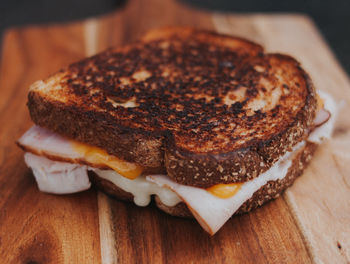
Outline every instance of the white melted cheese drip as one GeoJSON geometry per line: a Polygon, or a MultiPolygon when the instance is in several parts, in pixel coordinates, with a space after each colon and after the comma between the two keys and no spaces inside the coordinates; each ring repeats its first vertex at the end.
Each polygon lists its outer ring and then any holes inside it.
{"type": "Polygon", "coordinates": [[[151,199],[151,195],[157,195],[164,204],[171,207],[181,202],[181,200],[178,195],[169,189],[161,187],[153,182],[146,180],[146,176],[140,176],[133,180],[128,179],[122,176],[113,170],[109,170],[93,169],[94,172],[100,177],[111,182],[120,188],[127,192],[131,193],[134,197],[134,201],[136,205],[141,206],[146,206],[150,203],[151,199]]]}

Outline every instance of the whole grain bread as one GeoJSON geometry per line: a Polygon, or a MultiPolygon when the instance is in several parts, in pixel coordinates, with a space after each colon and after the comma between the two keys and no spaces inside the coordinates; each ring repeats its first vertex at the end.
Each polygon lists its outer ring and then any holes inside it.
{"type": "MultiPolygon", "coordinates": [[[[270,181],[253,194],[253,196],[248,200],[237,210],[235,214],[239,214],[246,213],[258,207],[271,200],[276,198],[287,188],[293,184],[297,177],[301,175],[309,163],[318,145],[310,142],[308,142],[292,157],[292,164],[288,171],[287,175],[282,180],[270,181]]],[[[109,181],[100,177],[93,172],[89,172],[89,176],[94,186],[95,186],[100,190],[118,199],[129,201],[133,201],[133,195],[121,189],[109,181]]],[[[154,198],[156,206],[163,211],[168,214],[181,217],[188,217],[192,218],[193,216],[186,204],[182,202],[172,207],[164,205],[156,195],[154,198]]]]}
{"type": "Polygon", "coordinates": [[[296,60],[287,55],[263,53],[262,46],[241,38],[188,28],[167,28],[152,31],[138,42],[119,48],[109,50],[71,65],[45,80],[36,82],[31,86],[28,97],[28,105],[32,120],[39,125],[76,140],[105,149],[109,153],[131,162],[135,162],[146,167],[165,167],[169,176],[179,183],[205,188],[218,183],[243,182],[254,178],[272,166],[282,154],[304,139],[315,115],[316,104],[315,93],[311,80],[296,60]]]}

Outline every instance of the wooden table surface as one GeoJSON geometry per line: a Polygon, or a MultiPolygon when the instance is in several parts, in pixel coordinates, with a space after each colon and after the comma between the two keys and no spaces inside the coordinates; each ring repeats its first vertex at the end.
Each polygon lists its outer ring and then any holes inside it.
{"type": "Polygon", "coordinates": [[[10,29],[3,37],[0,70],[0,263],[350,263],[350,82],[312,22],[308,17],[296,14],[223,14],[198,11],[173,0],[129,0],[123,8],[105,16],[75,23],[10,29]],[[268,52],[284,52],[296,57],[310,74],[317,88],[331,93],[342,107],[340,112],[333,139],[319,148],[311,164],[302,177],[278,199],[248,214],[232,218],[225,225],[214,237],[209,237],[194,220],[171,217],[159,211],[153,206],[145,208],[111,199],[93,189],[79,194],[61,196],[39,193],[30,170],[24,165],[23,152],[13,143],[32,124],[26,107],[26,97],[29,85],[36,80],[46,77],[69,63],[103,50],[108,47],[128,43],[136,39],[149,29],[168,25],[187,25],[245,37],[262,44],[268,52]]]}

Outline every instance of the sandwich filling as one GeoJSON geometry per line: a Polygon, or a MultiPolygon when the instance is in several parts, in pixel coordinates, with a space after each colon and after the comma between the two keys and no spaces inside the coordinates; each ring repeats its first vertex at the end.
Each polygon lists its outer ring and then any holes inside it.
{"type": "Polygon", "coordinates": [[[149,204],[152,195],[157,195],[162,203],[171,207],[183,201],[197,220],[208,233],[215,234],[224,224],[239,208],[243,203],[253,196],[253,194],[269,181],[281,180],[286,177],[294,156],[304,147],[307,141],[319,144],[325,139],[330,138],[334,125],[337,109],[334,100],[327,94],[320,91],[319,95],[323,102],[323,106],[318,111],[314,123],[314,128],[307,139],[295,145],[291,151],[284,154],[271,168],[252,180],[243,183],[219,184],[206,189],[178,184],[166,175],[142,175],[142,167],[134,163],[124,161],[108,154],[104,150],[67,139],[38,126],[34,126],[23,135],[18,141],[19,145],[27,151],[25,155],[25,162],[32,169],[40,191],[59,194],[73,193],[89,189],[91,184],[88,175],[88,170],[92,171],[102,178],[111,182],[123,190],[130,193],[134,196],[134,202],[141,207],[149,204]]]}

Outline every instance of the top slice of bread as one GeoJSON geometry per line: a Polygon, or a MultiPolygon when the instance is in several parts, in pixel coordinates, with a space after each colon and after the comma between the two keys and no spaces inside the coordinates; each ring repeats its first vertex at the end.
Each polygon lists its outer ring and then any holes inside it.
{"type": "Polygon", "coordinates": [[[175,27],[153,30],[137,42],[120,48],[111,49],[73,64],[45,80],[36,82],[29,88],[28,105],[32,120],[37,124],[73,139],[103,148],[108,152],[121,158],[149,167],[165,167],[168,175],[178,182],[199,187],[206,187],[219,183],[243,182],[252,179],[270,167],[280,156],[305,137],[315,115],[316,104],[315,91],[310,79],[296,60],[289,56],[280,54],[265,54],[261,45],[239,38],[196,29],[175,27]]]}

